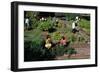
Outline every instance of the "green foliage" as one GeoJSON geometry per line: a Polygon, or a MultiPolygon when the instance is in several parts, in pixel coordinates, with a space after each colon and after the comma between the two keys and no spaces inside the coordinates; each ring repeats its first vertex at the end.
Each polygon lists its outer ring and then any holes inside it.
{"type": "Polygon", "coordinates": [[[36,40],[32,41],[24,41],[24,61],[35,61],[46,60],[50,60],[54,59],[55,56],[53,55],[51,50],[47,50],[49,49],[43,47],[43,43],[45,42],[39,40],[36,40]]]}
{"type": "Polygon", "coordinates": [[[76,54],[77,52],[74,48],[70,47],[65,51],[67,55],[68,54],[76,54]]]}
{"type": "Polygon", "coordinates": [[[26,13],[26,17],[30,18],[29,19],[30,28],[36,28],[37,27],[39,22],[36,18],[36,16],[39,14],[37,12],[29,11],[27,12],[26,13]]]}
{"type": "Polygon", "coordinates": [[[54,32],[52,36],[53,40],[58,41],[61,39],[62,35],[61,36],[60,32],[54,32]]]}
{"type": "Polygon", "coordinates": [[[77,53],[75,49],[74,48],[70,48],[65,46],[57,45],[56,46],[49,49],[46,48],[42,45],[44,45],[44,41],[35,40],[33,41],[25,41],[24,44],[24,61],[38,61],[42,60],[40,61],[45,60],[52,60],[57,56],[61,56],[65,54],[72,55],[72,54],[76,54],[77,53]]]}
{"type": "MultiPolygon", "coordinates": [[[[72,30],[71,25],[73,21],[77,15],[78,14],[67,13],[66,16],[68,19],[68,23],[66,27],[64,28],[55,27],[55,30],[53,24],[55,23],[52,23],[51,17],[48,17],[47,20],[42,21],[38,21],[36,18],[36,16],[39,14],[34,12],[29,11],[27,12],[26,13],[26,17],[29,17],[30,21],[31,27],[35,29],[31,31],[25,31],[24,36],[25,36],[24,47],[24,60],[27,61],[35,61],[50,60],[55,59],[56,56],[64,56],[62,55],[67,54],[69,55],[69,59],[72,54],[76,54],[77,52],[74,48],[70,47],[62,46],[57,43],[60,39],[61,39],[63,33],[66,37],[67,35],[68,41],[69,41],[74,44],[75,42],[76,44],[78,36],[76,33],[76,36],[73,35],[71,31],[72,30]],[[48,49],[44,47],[45,41],[44,42],[42,37],[45,37],[40,35],[44,34],[43,33],[43,31],[47,31],[48,33],[51,37],[53,41],[53,44],[56,46],[51,47],[53,48],[48,49]],[[50,31],[53,33],[48,32],[50,31]],[[57,44],[55,45],[56,42],[57,44]]],[[[86,30],[86,31],[90,32],[90,21],[87,20],[82,18],[79,22],[79,27],[86,30]]],[[[80,42],[85,42],[83,41],[87,38],[83,36],[86,34],[82,33],[80,33],[84,35],[80,37],[80,42]]],[[[61,23],[59,22],[58,24],[60,25],[61,23]]]]}
{"type": "Polygon", "coordinates": [[[74,48],[70,47],[62,46],[63,45],[58,45],[52,49],[54,49],[53,53],[54,52],[56,56],[63,56],[64,54],[73,55],[71,54],[76,54],[77,52],[74,48]]]}
{"type": "Polygon", "coordinates": [[[53,48],[56,49],[54,51],[56,56],[60,56],[64,55],[66,48],[64,46],[58,45],[57,46],[53,48]]]}
{"type": "Polygon", "coordinates": [[[82,16],[80,17],[86,20],[89,20],[90,22],[90,14],[84,14],[87,16],[82,16]]]}
{"type": "Polygon", "coordinates": [[[74,48],[70,47],[64,52],[67,54],[68,54],[68,58],[71,58],[72,53],[73,54],[77,54],[77,52],[74,48]]]}
{"type": "Polygon", "coordinates": [[[75,17],[78,16],[79,16],[79,14],[67,13],[66,16],[68,20],[68,21],[73,20],[75,20],[75,17]]]}
{"type": "Polygon", "coordinates": [[[51,17],[48,17],[46,21],[40,21],[39,24],[38,28],[44,31],[48,31],[49,29],[53,28],[53,25],[51,21],[51,17]]]}
{"type": "Polygon", "coordinates": [[[42,35],[42,31],[38,29],[36,29],[29,31],[25,31],[24,34],[24,38],[25,36],[24,40],[29,40],[27,41],[31,40],[30,41],[38,40],[42,40],[42,36],[40,35],[42,35]],[[35,38],[35,39],[34,40],[34,38],[35,38]]]}
{"type": "Polygon", "coordinates": [[[90,21],[84,19],[80,19],[82,20],[79,22],[79,27],[83,28],[84,29],[88,32],[90,32],[90,21]]]}
{"type": "Polygon", "coordinates": [[[75,36],[71,35],[70,38],[70,40],[71,42],[75,42],[77,40],[75,36]]]}

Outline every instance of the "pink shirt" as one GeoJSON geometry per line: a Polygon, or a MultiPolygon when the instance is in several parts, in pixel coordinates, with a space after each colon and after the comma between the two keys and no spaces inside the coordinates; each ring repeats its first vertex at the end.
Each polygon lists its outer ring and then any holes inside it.
{"type": "Polygon", "coordinates": [[[65,45],[66,45],[66,41],[67,42],[65,38],[65,40],[61,39],[60,42],[60,44],[65,45]]]}

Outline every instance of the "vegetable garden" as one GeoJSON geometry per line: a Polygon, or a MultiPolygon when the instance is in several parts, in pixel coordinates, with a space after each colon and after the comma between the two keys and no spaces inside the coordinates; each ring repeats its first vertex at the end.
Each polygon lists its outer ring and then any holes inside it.
{"type": "MultiPolygon", "coordinates": [[[[66,16],[62,17],[54,16],[55,17],[50,16],[50,15],[43,18],[44,17],[40,17],[39,19],[39,12],[26,11],[24,17],[25,18],[27,17],[29,19],[29,23],[30,25],[27,30],[25,25],[24,28],[24,61],[37,61],[54,60],[60,59],[62,60],[67,59],[65,60],[76,59],[82,59],[78,56],[81,56],[79,51],[81,48],[84,52],[85,48],[87,50],[86,55],[87,56],[83,58],[89,58],[90,56],[89,52],[90,50],[89,41],[90,43],[90,19],[89,21],[90,16],[85,16],[88,18],[85,18],[82,16],[86,14],[78,14],[72,13],[74,14],[69,13],[63,14],[66,16]],[[76,16],[79,16],[81,18],[78,23],[78,29],[80,31],[74,34],[72,32],[72,23],[76,16]],[[47,35],[51,35],[50,36],[52,40],[53,46],[49,49],[48,49],[44,46],[45,44],[45,40],[47,35]],[[65,36],[67,40],[66,44],[68,45],[64,46],[63,46],[59,44],[59,42],[63,35],[64,36],[65,36]],[[53,19],[54,17],[56,18],[55,20],[53,19]],[[83,46],[80,45],[85,45],[83,46]]],[[[85,55],[84,53],[83,56],[85,55]]]]}

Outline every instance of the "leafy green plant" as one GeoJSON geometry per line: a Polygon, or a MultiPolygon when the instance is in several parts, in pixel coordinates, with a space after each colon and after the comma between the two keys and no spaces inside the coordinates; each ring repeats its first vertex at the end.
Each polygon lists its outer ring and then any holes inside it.
{"type": "Polygon", "coordinates": [[[48,49],[43,46],[44,45],[44,41],[39,41],[35,40],[37,41],[25,41],[24,44],[24,61],[38,61],[42,60],[40,61],[45,60],[52,60],[57,56],[63,56],[64,54],[68,54],[68,58],[70,58],[72,54],[76,54],[77,53],[75,49],[70,47],[63,46],[59,45],[55,45],[57,46],[50,48],[52,49],[48,49]]]}
{"type": "Polygon", "coordinates": [[[54,32],[52,36],[53,40],[58,41],[61,39],[62,35],[61,36],[60,32],[54,32]]]}
{"type": "Polygon", "coordinates": [[[67,55],[68,54],[76,54],[77,53],[75,49],[71,47],[70,47],[65,51],[67,55]]]}
{"type": "Polygon", "coordinates": [[[39,24],[38,28],[44,31],[48,31],[49,29],[53,28],[53,25],[51,21],[51,17],[48,17],[46,21],[40,21],[39,24]]]}
{"type": "Polygon", "coordinates": [[[53,52],[55,55],[56,56],[63,56],[65,54],[69,55],[68,56],[68,58],[70,58],[72,54],[77,54],[77,52],[74,48],[70,47],[63,46],[61,45],[57,45],[57,46],[53,48],[53,52]]]}
{"type": "Polygon", "coordinates": [[[70,41],[73,42],[77,41],[76,40],[76,37],[72,35],[70,37],[70,41]]]}
{"type": "Polygon", "coordinates": [[[66,49],[64,46],[58,45],[54,48],[54,52],[56,56],[60,56],[64,55],[64,53],[66,49]]]}
{"type": "Polygon", "coordinates": [[[70,58],[72,54],[77,54],[77,52],[74,48],[70,47],[64,52],[67,54],[68,54],[68,58],[70,58]]]}
{"type": "Polygon", "coordinates": [[[55,56],[54,55],[52,52],[52,50],[50,50],[44,47],[44,42],[39,40],[36,40],[32,41],[25,41],[24,44],[24,61],[38,61],[42,60],[40,61],[45,60],[50,60],[54,59],[55,56]]]}

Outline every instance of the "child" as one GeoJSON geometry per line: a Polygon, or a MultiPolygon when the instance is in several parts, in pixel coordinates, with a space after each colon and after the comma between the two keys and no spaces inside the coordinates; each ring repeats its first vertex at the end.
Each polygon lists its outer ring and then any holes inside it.
{"type": "Polygon", "coordinates": [[[60,41],[60,45],[65,46],[67,45],[67,40],[63,35],[60,41]]]}
{"type": "Polygon", "coordinates": [[[52,47],[52,43],[51,38],[48,34],[45,42],[45,47],[49,49],[52,47]]]}
{"type": "Polygon", "coordinates": [[[30,25],[29,24],[29,18],[27,18],[26,17],[25,22],[26,29],[28,29],[30,25]]]}
{"type": "Polygon", "coordinates": [[[78,26],[76,22],[74,21],[72,24],[72,31],[74,34],[79,31],[78,28],[78,26]]]}

